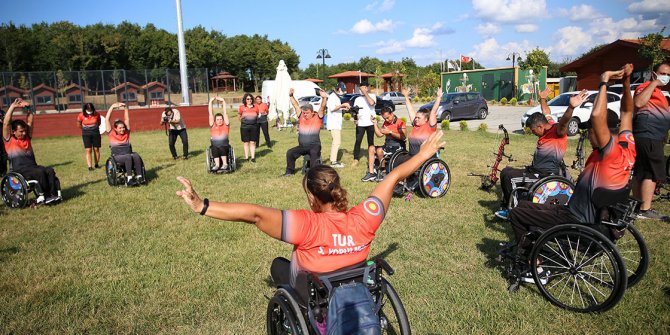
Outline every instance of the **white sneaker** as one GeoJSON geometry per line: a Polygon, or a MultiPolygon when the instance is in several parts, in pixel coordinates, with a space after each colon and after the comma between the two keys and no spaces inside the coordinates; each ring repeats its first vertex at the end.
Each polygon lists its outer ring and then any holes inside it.
{"type": "MultiPolygon", "coordinates": [[[[550,270],[545,273],[542,267],[538,267],[537,272],[538,272],[538,276],[542,285],[546,285],[548,282],[548,278],[550,274],[550,270]]],[[[535,281],[531,272],[530,271],[520,278],[522,282],[531,283],[535,283],[535,281]]]]}
{"type": "Polygon", "coordinates": [[[44,203],[45,199],[45,197],[43,195],[39,195],[36,200],[36,203],[39,204],[40,204],[44,203]]]}

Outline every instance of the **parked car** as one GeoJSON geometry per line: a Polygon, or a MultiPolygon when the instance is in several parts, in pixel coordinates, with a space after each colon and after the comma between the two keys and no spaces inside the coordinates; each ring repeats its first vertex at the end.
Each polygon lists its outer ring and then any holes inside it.
{"type": "MultiPolygon", "coordinates": [[[[608,87],[608,91],[614,92],[615,93],[622,94],[623,89],[622,84],[615,84],[608,87]]],[[[635,83],[630,85],[631,89],[631,93],[634,97],[635,91],[640,84],[641,86],[641,83],[635,83]]],[[[666,91],[661,91],[664,96],[665,96],[666,100],[670,103],[670,92],[666,91]]]]}
{"type": "MultiPolygon", "coordinates": [[[[488,115],[488,106],[486,101],[480,93],[476,92],[467,92],[465,93],[449,93],[443,94],[437,113],[438,121],[446,120],[472,118],[485,119],[488,115]]],[[[421,108],[433,109],[432,108],[435,102],[433,101],[420,107],[421,108]]]]}
{"type": "Polygon", "coordinates": [[[400,92],[385,92],[380,95],[380,96],[382,100],[390,101],[394,103],[395,104],[404,104],[405,102],[405,96],[400,92]]]}
{"type": "Polygon", "coordinates": [[[301,107],[306,105],[310,103],[310,101],[314,98],[318,96],[307,96],[301,97],[297,99],[298,102],[301,107]]]}
{"type": "MultiPolygon", "coordinates": [[[[392,111],[395,111],[395,106],[391,101],[383,100],[378,96],[377,97],[375,107],[375,111],[377,115],[381,115],[381,109],[386,106],[390,108],[391,108],[392,111]]],[[[349,104],[353,106],[354,102],[357,97],[361,96],[360,94],[352,93],[348,93],[343,95],[340,97],[342,103],[348,102],[349,104]]]]}
{"type": "MultiPolygon", "coordinates": [[[[574,109],[572,117],[568,124],[567,136],[572,136],[578,133],[578,127],[579,123],[589,121],[592,108],[598,92],[594,90],[588,91],[588,95],[585,101],[578,107],[574,109]]],[[[562,93],[547,103],[551,111],[552,118],[557,121],[563,116],[569,105],[569,101],[570,97],[579,93],[578,91],[562,93]]],[[[607,92],[607,108],[619,115],[620,111],[620,107],[621,95],[613,92],[607,92]]],[[[541,112],[541,106],[537,106],[530,109],[521,116],[521,126],[525,127],[527,118],[534,113],[541,112]]]]}
{"type": "Polygon", "coordinates": [[[311,104],[314,111],[317,112],[318,112],[321,106],[322,98],[319,96],[314,96],[309,100],[309,104],[311,104]]]}

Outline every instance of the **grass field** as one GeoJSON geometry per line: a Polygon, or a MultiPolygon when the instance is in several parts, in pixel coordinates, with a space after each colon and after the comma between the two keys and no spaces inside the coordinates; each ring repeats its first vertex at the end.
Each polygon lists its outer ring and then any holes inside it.
{"type": "MultiPolygon", "coordinates": [[[[191,178],[198,193],[211,199],[257,203],[280,208],[308,208],[300,177],[278,178],[284,171],[286,150],[297,144],[296,133],[271,131],[276,144],[271,151],[262,145],[255,164],[241,162],[237,173],[211,176],[204,171],[204,150],[209,142],[208,129],[188,129],[192,159],[172,161],[163,132],[134,133],[132,145],[145,161],[149,185],[132,189],[108,187],[103,169],[87,172],[83,156],[83,148],[80,137],[40,139],[33,142],[39,164],[54,166],[61,181],[65,201],[57,206],[18,210],[0,209],[0,334],[105,334],[116,333],[151,334],[265,334],[266,296],[273,294],[268,268],[274,256],[290,256],[291,246],[269,238],[250,225],[218,221],[193,214],[173,193],[180,188],[174,177],[180,175],[191,178]]],[[[405,304],[414,334],[514,334],[670,334],[670,227],[666,222],[638,220],[636,224],[646,239],[652,256],[649,271],[641,283],[629,290],[615,308],[601,315],[584,315],[564,311],[548,303],[531,284],[511,294],[499,268],[486,265],[501,243],[513,236],[510,226],[495,220],[492,214],[497,207],[499,195],[478,190],[479,178],[467,177],[467,172],[485,172],[498,145],[493,133],[451,131],[446,132],[447,147],[442,158],[449,164],[454,181],[446,197],[432,200],[416,197],[410,202],[395,198],[372,246],[371,256],[383,255],[397,272],[390,279],[405,304]]],[[[351,167],[354,128],[348,124],[343,132],[344,169],[339,169],[352,206],[365,198],[375,185],[359,181],[366,171],[364,166],[351,167]]],[[[508,150],[518,161],[511,164],[519,166],[529,163],[536,137],[513,135],[508,150]]],[[[232,125],[232,139],[239,159],[243,154],[237,123],[232,125]]],[[[330,134],[321,133],[325,158],[330,147],[330,134]]],[[[576,141],[571,140],[566,162],[572,162],[576,141]]],[[[666,201],[654,205],[668,214],[670,207],[666,201]]],[[[103,138],[103,161],[110,153],[103,138]]]]}

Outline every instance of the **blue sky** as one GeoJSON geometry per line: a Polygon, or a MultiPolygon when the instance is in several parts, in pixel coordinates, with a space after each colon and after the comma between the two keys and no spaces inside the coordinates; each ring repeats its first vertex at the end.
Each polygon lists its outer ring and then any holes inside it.
{"type": "MultiPolygon", "coordinates": [[[[668,26],[665,35],[670,32],[670,7],[667,0],[552,1],[536,0],[477,0],[467,1],[407,0],[273,1],[238,1],[182,0],[182,10],[185,29],[199,25],[220,31],[229,36],[241,34],[260,34],[287,42],[296,50],[301,60],[300,67],[304,68],[311,63],[321,63],[316,57],[318,49],[326,48],[332,57],[326,60],[327,64],[355,61],[366,56],[389,60],[399,60],[406,56],[412,58],[420,65],[438,62],[441,57],[453,59],[462,54],[473,57],[486,67],[511,66],[511,61],[506,61],[507,56],[514,51],[522,55],[538,46],[549,53],[552,60],[557,61],[576,57],[598,44],[611,42],[619,38],[635,38],[650,32],[658,32],[664,26],[668,26]]],[[[4,1],[0,3],[0,21],[27,25],[40,22],[68,21],[80,25],[94,24],[99,22],[117,24],[125,20],[142,25],[150,23],[171,32],[177,32],[175,0],[58,1],[34,0],[4,1]]]]}

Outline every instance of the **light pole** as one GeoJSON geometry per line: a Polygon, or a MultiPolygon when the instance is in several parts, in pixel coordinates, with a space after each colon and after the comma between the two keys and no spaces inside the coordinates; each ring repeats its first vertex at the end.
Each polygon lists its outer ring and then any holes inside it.
{"type": "Polygon", "coordinates": [[[322,72],[323,81],[323,85],[325,85],[326,78],[325,77],[325,59],[327,58],[331,58],[331,56],[328,51],[327,49],[319,49],[317,52],[317,59],[322,59],[322,63],[323,67],[322,72]]]}
{"type": "Polygon", "coordinates": [[[513,66],[513,94],[515,98],[519,98],[517,96],[517,73],[515,64],[517,60],[521,62],[520,54],[515,52],[511,52],[513,53],[508,54],[506,60],[509,61],[511,56],[511,58],[513,66]]]}

